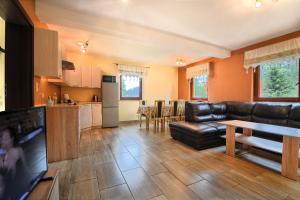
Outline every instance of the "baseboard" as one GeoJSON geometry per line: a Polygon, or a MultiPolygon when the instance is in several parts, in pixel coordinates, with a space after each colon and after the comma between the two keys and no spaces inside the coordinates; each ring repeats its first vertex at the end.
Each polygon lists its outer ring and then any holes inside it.
{"type": "Polygon", "coordinates": [[[131,120],[127,121],[120,121],[119,124],[122,125],[130,124],[134,124],[139,122],[139,120],[131,120]]]}

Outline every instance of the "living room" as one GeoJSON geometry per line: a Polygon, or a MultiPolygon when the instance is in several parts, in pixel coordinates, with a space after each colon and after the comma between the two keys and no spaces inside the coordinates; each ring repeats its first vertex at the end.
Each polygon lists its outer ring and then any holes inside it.
{"type": "Polygon", "coordinates": [[[0,199],[59,199],[63,200],[92,199],[161,199],[300,199],[299,171],[300,125],[300,17],[298,0],[230,0],[152,1],[122,0],[92,1],[76,0],[10,0],[0,2],[0,77],[0,199]]]}

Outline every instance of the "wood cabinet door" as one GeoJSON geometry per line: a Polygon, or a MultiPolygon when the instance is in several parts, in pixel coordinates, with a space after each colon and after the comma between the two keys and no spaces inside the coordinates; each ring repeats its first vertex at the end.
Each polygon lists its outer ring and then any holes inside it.
{"type": "Polygon", "coordinates": [[[88,128],[92,126],[92,113],[91,104],[84,104],[80,106],[80,128],[83,129],[88,128]]]}
{"type": "Polygon", "coordinates": [[[91,88],[92,84],[92,80],[91,82],[92,77],[92,73],[91,66],[85,65],[86,66],[81,66],[82,76],[82,87],[86,87],[91,88]]]}
{"type": "Polygon", "coordinates": [[[100,67],[97,67],[93,66],[92,68],[92,72],[91,76],[92,80],[91,87],[94,88],[100,88],[101,86],[101,71],[100,67]]]}
{"type": "Polygon", "coordinates": [[[61,56],[60,45],[58,39],[58,33],[59,32],[45,29],[34,28],[34,74],[37,76],[44,76],[54,78],[61,78],[62,71],[61,70],[61,56]]]}
{"type": "Polygon", "coordinates": [[[102,110],[100,102],[99,104],[92,104],[92,126],[101,126],[102,122],[102,110]]]}

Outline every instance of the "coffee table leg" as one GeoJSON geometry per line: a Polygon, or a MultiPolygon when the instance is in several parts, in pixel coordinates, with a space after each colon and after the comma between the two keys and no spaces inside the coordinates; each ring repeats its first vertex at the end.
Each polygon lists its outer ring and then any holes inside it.
{"type": "Polygon", "coordinates": [[[230,156],[235,157],[235,127],[233,126],[228,126],[227,124],[226,131],[226,154],[230,156]]]}
{"type": "MultiPolygon", "coordinates": [[[[246,136],[252,136],[252,129],[243,128],[243,135],[246,136]]],[[[245,150],[248,150],[249,149],[249,145],[245,144],[242,144],[242,148],[245,150]]]]}
{"type": "Polygon", "coordinates": [[[282,168],[281,172],[282,176],[284,176],[293,180],[297,180],[298,176],[298,161],[299,151],[300,139],[292,137],[286,136],[284,136],[283,139],[283,145],[282,164],[282,168]]]}

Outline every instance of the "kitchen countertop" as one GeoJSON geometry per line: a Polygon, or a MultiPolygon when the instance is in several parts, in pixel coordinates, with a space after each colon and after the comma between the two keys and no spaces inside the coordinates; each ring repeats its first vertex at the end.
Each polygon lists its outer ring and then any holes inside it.
{"type": "Polygon", "coordinates": [[[91,104],[102,104],[102,102],[77,102],[78,105],[91,104]]]}

